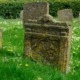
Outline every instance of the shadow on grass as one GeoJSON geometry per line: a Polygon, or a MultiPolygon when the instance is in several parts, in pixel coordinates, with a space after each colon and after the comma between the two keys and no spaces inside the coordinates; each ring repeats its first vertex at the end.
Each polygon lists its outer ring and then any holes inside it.
{"type": "Polygon", "coordinates": [[[15,52],[9,51],[6,49],[0,49],[0,56],[11,56],[9,57],[17,56],[13,53],[15,52]]]}

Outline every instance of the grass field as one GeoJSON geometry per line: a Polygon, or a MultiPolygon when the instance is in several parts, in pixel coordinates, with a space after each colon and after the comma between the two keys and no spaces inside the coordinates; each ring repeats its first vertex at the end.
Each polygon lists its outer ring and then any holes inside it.
{"type": "Polygon", "coordinates": [[[29,59],[24,60],[22,56],[23,54],[23,44],[24,32],[22,24],[20,20],[19,19],[13,20],[15,19],[11,20],[8,20],[0,19],[0,28],[4,29],[3,30],[2,43],[3,41],[3,47],[0,51],[0,80],[80,80],[80,24],[77,19],[74,19],[73,23],[72,21],[72,36],[71,51],[70,68],[70,72],[67,74],[63,74],[49,66],[44,65],[39,63],[36,63],[32,61],[28,58],[29,59]]]}
{"type": "MultiPolygon", "coordinates": [[[[53,1],[51,2],[56,1],[60,1],[58,2],[62,1],[65,2],[65,0],[0,0],[0,2],[31,2],[44,1],[53,1]]],[[[78,0],[66,0],[69,1],[80,1],[78,0]]]]}

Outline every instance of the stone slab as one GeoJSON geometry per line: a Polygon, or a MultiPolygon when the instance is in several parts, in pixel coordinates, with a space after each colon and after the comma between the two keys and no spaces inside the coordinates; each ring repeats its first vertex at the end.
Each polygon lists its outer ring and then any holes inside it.
{"type": "Polygon", "coordinates": [[[28,3],[24,5],[23,10],[24,10],[23,13],[23,21],[24,23],[28,21],[29,19],[33,20],[37,19],[41,16],[46,15],[44,14],[49,14],[49,4],[45,2],[39,2],[41,3],[37,2],[35,3],[28,3]]]}
{"type": "Polygon", "coordinates": [[[20,13],[20,18],[23,22],[23,10],[21,10],[20,13]]]}
{"type": "Polygon", "coordinates": [[[64,10],[60,10],[57,12],[59,21],[64,21],[62,22],[71,21],[73,20],[73,14],[72,9],[62,9],[64,10]]]}
{"type": "Polygon", "coordinates": [[[0,28],[0,50],[2,47],[2,30],[0,28]]]}

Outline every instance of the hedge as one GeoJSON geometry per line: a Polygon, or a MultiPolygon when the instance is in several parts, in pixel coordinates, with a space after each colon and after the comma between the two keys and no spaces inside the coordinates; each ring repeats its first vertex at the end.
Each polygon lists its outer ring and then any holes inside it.
{"type": "MultiPolygon", "coordinates": [[[[19,18],[19,17],[20,12],[23,8],[24,3],[16,2],[12,2],[8,3],[0,3],[0,16],[4,18],[19,18]]],[[[57,11],[61,9],[70,8],[74,11],[73,12],[74,17],[78,17],[78,16],[80,9],[80,1],[64,1],[62,2],[56,1],[52,2],[48,2],[50,3],[50,14],[53,16],[57,16],[57,11]]]]}
{"type": "Polygon", "coordinates": [[[57,16],[57,11],[63,9],[72,9],[74,17],[78,17],[79,16],[80,8],[80,1],[68,1],[64,2],[56,2],[50,3],[50,14],[53,16],[57,16]]]}
{"type": "Polygon", "coordinates": [[[20,11],[23,9],[22,5],[23,7],[23,3],[0,3],[0,16],[4,18],[18,18],[19,16],[20,11]]]}

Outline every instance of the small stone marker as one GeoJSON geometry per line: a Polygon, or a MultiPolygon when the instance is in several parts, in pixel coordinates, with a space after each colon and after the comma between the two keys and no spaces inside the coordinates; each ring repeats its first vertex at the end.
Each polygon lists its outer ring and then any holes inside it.
{"type": "Polygon", "coordinates": [[[79,13],[79,23],[80,21],[80,11],[79,13]]]}
{"type": "Polygon", "coordinates": [[[73,17],[73,14],[72,9],[62,9],[64,10],[59,10],[57,14],[58,14],[58,17],[59,21],[64,21],[62,22],[68,21],[72,21],[73,17]]]}
{"type": "Polygon", "coordinates": [[[56,23],[53,21],[53,17],[49,15],[49,4],[45,2],[41,2],[39,3],[29,3],[24,6],[23,13],[24,13],[23,18],[24,27],[25,31],[24,42],[24,56],[28,56],[32,58],[33,60],[41,62],[55,66],[60,70],[63,72],[67,72],[69,67],[69,63],[70,47],[70,26],[67,25],[69,24],[63,23],[56,23]]]}
{"type": "Polygon", "coordinates": [[[20,15],[20,19],[23,20],[23,10],[21,10],[20,15]]]}
{"type": "Polygon", "coordinates": [[[2,47],[2,30],[0,28],[0,50],[2,47]]]}

